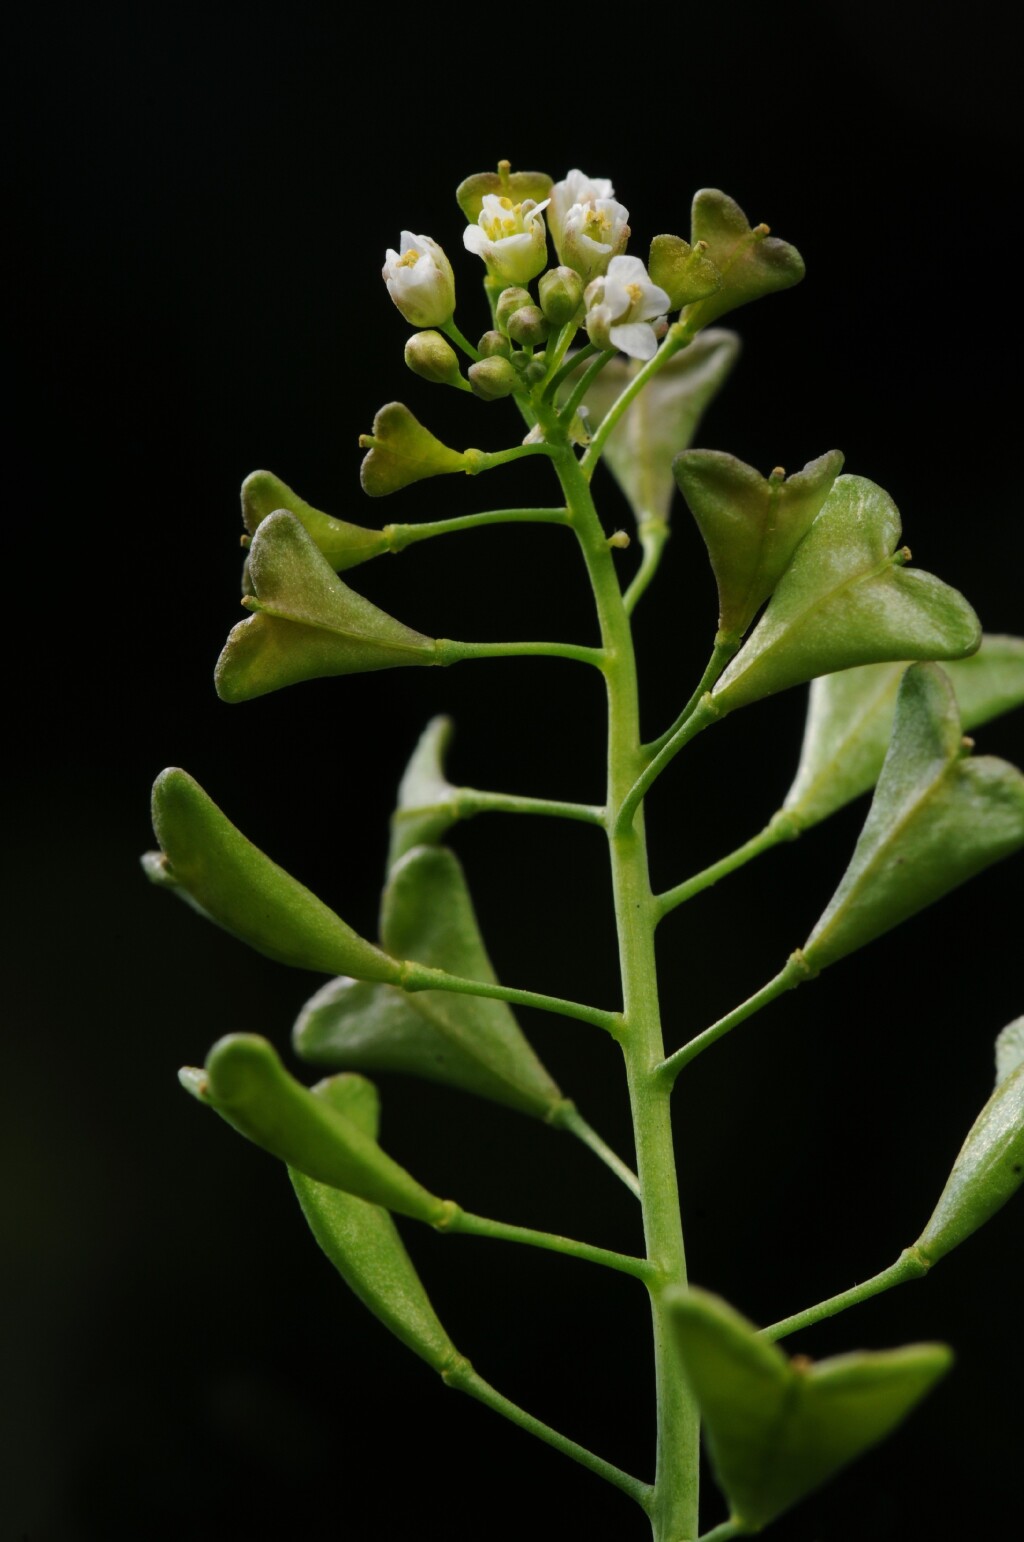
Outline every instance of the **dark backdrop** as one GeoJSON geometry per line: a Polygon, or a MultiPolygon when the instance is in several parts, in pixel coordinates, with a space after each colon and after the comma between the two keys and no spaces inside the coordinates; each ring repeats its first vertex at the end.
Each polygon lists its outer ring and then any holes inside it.
{"type": "MultiPolygon", "coordinates": [[[[343,10],[324,6],[37,8],[8,53],[10,315],[17,411],[7,512],[8,942],[4,1147],[6,1482],[0,1533],[29,1542],[134,1538],[642,1535],[625,1500],[443,1387],[361,1311],[310,1241],[279,1169],[181,1096],[173,1074],[226,1030],[260,1030],[284,1047],[293,1014],[316,983],[254,956],[142,882],[148,784],[165,763],[186,765],[256,841],[371,934],[397,775],[424,721],[441,709],[456,716],[455,780],[555,796],[599,798],[600,691],[570,664],[513,662],[325,681],[231,710],[213,696],[211,666],[237,611],[237,485],[266,464],[322,508],[361,521],[431,517],[551,493],[536,463],[484,483],[435,481],[374,507],[359,494],[357,436],[395,395],[456,443],[498,447],[515,433],[513,413],[424,385],[403,369],[404,326],[376,274],[403,226],[435,236],[455,259],[467,332],[485,323],[452,189],[494,161],[611,176],[631,212],[637,252],[661,229],[686,232],[693,189],[717,184],[805,253],[806,284],[734,316],[745,356],[699,441],[790,470],[834,445],[897,498],[916,560],[965,589],[989,630],[1021,630],[1015,199],[1020,146],[1006,39],[972,6],[970,35],[938,13],[866,4],[587,16],[343,10]]],[[[991,1039],[1019,1011],[1019,870],[1006,865],[770,1010],[708,1056],[678,1094],[685,1213],[694,1278],[765,1322],[877,1271],[918,1231],[991,1079],[991,1039]]],[[[806,1336],[812,1354],[940,1336],[957,1346],[958,1369],[898,1437],[776,1527],[781,1542],[1004,1532],[1016,1492],[1021,1213],[1015,1206],[920,1284],[806,1336]]],[[[581,1264],[408,1228],[408,1241],[456,1342],[499,1387],[625,1466],[650,1472],[650,1354],[640,1292],[581,1264]]],[[[430,1186],[478,1210],[625,1248],[638,1244],[629,1197],[566,1138],[437,1089],[383,1077],[386,1144],[430,1186]]],[[[617,992],[602,851],[592,831],[493,819],[455,833],[501,976],[613,1005],[617,992]]],[[[712,1020],[772,975],[832,893],[864,814],[859,806],[700,899],[663,929],[669,1039],[712,1020]]],[[[413,626],[442,635],[593,637],[588,595],[562,533],[503,529],[437,543],[359,570],[356,586],[413,626]]],[[[732,720],[668,773],[651,804],[658,882],[672,883],[760,828],[795,769],[804,702],[799,690],[732,720]]],[[[673,716],[710,642],[714,601],[696,536],[679,510],[677,534],[639,624],[651,731],[673,716]]],[[[523,1016],[541,1055],[599,1129],[629,1144],[615,1050],[581,1025],[523,1016]]],[[[980,748],[1022,758],[1019,722],[979,733],[980,748]]],[[[606,486],[609,524],[629,518],[606,486]]]]}

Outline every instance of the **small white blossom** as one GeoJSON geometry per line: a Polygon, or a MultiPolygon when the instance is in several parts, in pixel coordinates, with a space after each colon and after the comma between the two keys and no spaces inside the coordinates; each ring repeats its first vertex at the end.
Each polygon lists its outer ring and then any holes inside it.
{"type": "Polygon", "coordinates": [[[577,167],[568,172],[566,177],[551,188],[548,222],[556,248],[561,252],[561,237],[567,213],[574,205],[596,203],[602,200],[614,200],[614,189],[610,180],[605,178],[590,179],[577,167]]]}
{"type": "Polygon", "coordinates": [[[592,201],[575,203],[566,213],[558,246],[559,260],[579,273],[585,282],[607,271],[611,259],[624,251],[629,235],[628,210],[614,199],[598,199],[592,201]]]}
{"type": "Polygon", "coordinates": [[[507,196],[487,194],[483,198],[477,225],[469,225],[464,231],[464,244],[469,251],[483,258],[490,272],[510,285],[525,285],[542,271],[547,262],[546,232],[543,215],[549,201],[545,200],[539,204],[529,199],[516,204],[507,196]]]}
{"type": "Polygon", "coordinates": [[[642,261],[636,257],[616,256],[611,260],[606,274],[595,279],[588,285],[584,297],[587,310],[585,324],[591,341],[602,348],[619,350],[634,358],[647,360],[653,357],[657,349],[654,323],[669,309],[669,294],[652,282],[642,261]]]}
{"type": "Polygon", "coordinates": [[[450,264],[441,247],[429,237],[402,231],[401,236],[401,254],[388,248],[382,274],[390,296],[405,319],[419,329],[443,326],[450,321],[455,309],[454,275],[450,264]]]}

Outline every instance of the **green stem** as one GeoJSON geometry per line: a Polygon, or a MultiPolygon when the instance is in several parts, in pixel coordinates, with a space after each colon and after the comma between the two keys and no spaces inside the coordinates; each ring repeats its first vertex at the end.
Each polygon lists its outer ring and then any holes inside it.
{"type": "Polygon", "coordinates": [[[450,1386],[469,1395],[529,1433],[594,1473],[627,1495],[646,1511],[650,1498],[650,1487],[544,1423],[501,1394],[476,1373],[468,1361],[460,1360],[454,1367],[444,1373],[444,1380],[450,1386]]]}
{"type": "Polygon", "coordinates": [[[402,965],[400,988],[409,992],[424,990],[440,990],[506,1001],[512,1004],[531,1007],[590,1023],[618,1037],[621,1027],[621,1015],[582,1004],[543,994],[506,986],[493,982],[471,980],[406,960],[402,965]]]}
{"type": "Polygon", "coordinates": [[[632,613],[656,573],[670,532],[668,524],[664,520],[653,517],[645,517],[638,523],[638,536],[643,554],[640,566],[624,595],[624,606],[628,615],[632,613]]]}
{"type": "Polygon", "coordinates": [[[558,388],[575,370],[583,365],[586,361],[601,352],[597,345],[589,343],[561,365],[546,382],[542,393],[544,398],[548,400],[553,400],[558,388]]]}
{"type": "MultiPolygon", "coordinates": [[[[489,452],[470,450],[463,452],[470,462],[465,468],[468,475],[475,475],[522,458],[538,455],[552,456],[554,452],[549,444],[543,441],[533,441],[529,443],[511,447],[503,451],[489,452]]],[[[517,404],[522,406],[521,393],[515,393],[517,404]]]]}
{"type": "Polygon", "coordinates": [[[780,810],[763,830],[728,855],[657,897],[659,920],[682,904],[778,844],[797,838],[801,832],[799,825],[786,811],[780,810]]]}
{"type": "Polygon", "coordinates": [[[580,464],[584,477],[589,481],[610,434],[623,414],[642,389],[669,361],[678,352],[692,341],[694,334],[681,319],[670,327],[657,353],[632,379],[609,410],[596,431],[580,464]]]}
{"type": "Polygon", "coordinates": [[[435,644],[436,663],[445,666],[464,661],[503,657],[543,657],[564,658],[591,665],[601,670],[604,666],[604,654],[602,650],[579,645],[543,642],[508,642],[486,643],[457,641],[449,639],[436,639],[435,644]]]}
{"type": "Polygon", "coordinates": [[[810,971],[799,949],[790,956],[782,970],[760,990],[724,1017],[697,1036],[656,1067],[656,1074],[670,1087],[682,1069],[719,1039],[781,995],[810,977],[810,971]]]}
{"type": "Polygon", "coordinates": [[[583,1118],[574,1104],[568,1100],[558,1106],[551,1119],[552,1124],[573,1134],[605,1164],[636,1197],[640,1197],[639,1183],[636,1175],[583,1118]]]}
{"type": "Polygon", "coordinates": [[[477,514],[418,524],[389,524],[382,528],[390,550],[396,553],[413,544],[439,536],[467,531],[489,525],[509,523],[536,523],[567,524],[567,518],[565,509],[516,509],[484,511],[477,514]]]}
{"type": "Polygon", "coordinates": [[[730,1520],[720,1524],[701,1536],[698,1542],[731,1542],[731,1539],[751,1535],[753,1529],[742,1522],[735,1520],[730,1520]]]}
{"type": "Polygon", "coordinates": [[[874,1296],[912,1279],[922,1278],[931,1265],[913,1246],[904,1250],[893,1265],[859,1285],[825,1300],[801,1312],[789,1316],[762,1330],[762,1337],[776,1341],[842,1312],[874,1296]]]}
{"type": "MultiPolygon", "coordinates": [[[[618,1030],[624,1056],[633,1119],[647,1258],[653,1270],[650,1286],[657,1398],[657,1454],[655,1483],[649,1511],[655,1542],[679,1542],[698,1533],[699,1414],[695,1400],[678,1366],[665,1290],[686,1285],[687,1278],[670,1116],[670,1087],[655,1071],[664,1053],[658,998],[654,942],[656,910],[649,879],[644,821],[640,811],[636,820],[608,835],[624,1006],[618,1030]]],[[[605,674],[608,705],[607,807],[618,808],[643,769],[639,730],[639,702],[634,649],[629,620],[605,535],[593,504],[584,465],[567,449],[554,461],[591,580],[606,658],[605,674]]]]}
{"type": "Polygon", "coordinates": [[[649,753],[656,754],[665,748],[687,723],[705,695],[711,690],[738,647],[738,643],[731,640],[723,642],[716,640],[711,656],[700,679],[691,696],[674,722],[659,738],[644,747],[649,753]]]}
{"type": "Polygon", "coordinates": [[[461,787],[456,789],[452,800],[458,818],[466,818],[485,812],[502,812],[555,817],[605,827],[605,810],[599,806],[557,801],[461,787]]]}
{"type": "Polygon", "coordinates": [[[521,1244],[601,1265],[643,1281],[648,1279],[652,1271],[646,1260],[598,1247],[559,1235],[494,1220],[467,1212],[456,1206],[451,1213],[437,1229],[446,1234],[462,1234],[521,1244]]]}
{"type": "Polygon", "coordinates": [[[559,412],[559,419],[567,428],[571,424],[576,411],[584,399],[593,382],[615,355],[614,349],[600,353],[588,366],[574,387],[568,399],[559,412]]]}
{"type": "Polygon", "coordinates": [[[479,362],[482,356],[477,348],[465,338],[453,319],[439,328],[451,340],[474,362],[479,362]]]}
{"type": "Polygon", "coordinates": [[[628,831],[644,797],[660,774],[690,740],[720,716],[709,695],[704,696],[682,725],[646,765],[623,798],[617,813],[614,827],[616,834],[628,831]]]}

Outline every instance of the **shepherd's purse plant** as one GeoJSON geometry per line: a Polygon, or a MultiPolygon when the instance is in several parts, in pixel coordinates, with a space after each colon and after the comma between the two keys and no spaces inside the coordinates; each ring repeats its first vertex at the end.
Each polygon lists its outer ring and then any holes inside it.
{"type": "Polygon", "coordinates": [[[453,785],[445,769],[450,723],[440,716],[427,725],[399,785],[376,942],[364,937],[248,840],[185,770],[164,770],[152,793],[158,850],[144,858],[147,876],[271,959],[330,976],[297,1017],[294,1051],[330,1074],[307,1088],[264,1037],[234,1032],[180,1078],[194,1097],[284,1164],[314,1237],[366,1308],[444,1379],[629,1495],[655,1542],[719,1542],[757,1532],[894,1429],[950,1367],[950,1350],[933,1342],[810,1361],[778,1347],[790,1335],[929,1271],[1009,1200],[1024,1175],[1024,1017],[997,1033],[995,1089],[977,1117],[922,1229],[882,1273],[765,1327],[751,1324],[723,1299],[688,1285],[672,1128],[672,1087],[696,1060],[746,1020],[1024,845],[1024,776],[1006,761],[975,753],[965,732],[1024,701],[1024,641],[983,634],[973,609],[953,587],[911,564],[893,499],[829,450],[793,473],[756,470],[721,450],[690,448],[702,414],[733,368],[738,340],[715,324],[728,312],[801,280],[801,256],[717,189],[695,194],[690,235],[658,234],[645,262],[628,252],[629,217],[609,181],[573,170],[561,181],[501,164],[458,187],[465,249],[482,263],[491,324],[475,344],[457,326],[454,268],[434,238],[405,232],[383,267],[388,294],[412,329],[404,361],[420,379],[493,403],[522,420],[500,452],[449,448],[398,401],[382,406],[363,444],[362,490],[375,499],[436,476],[482,476],[528,456],[547,463],[552,502],[373,528],[319,512],[270,471],[256,471],[243,484],[245,618],[232,629],[215,670],[221,699],[240,703],[317,677],[498,658],[567,659],[602,677],[607,707],[606,795],[598,806],[453,785]],[[657,1407],[656,1450],[649,1473],[629,1474],[507,1399],[451,1340],[408,1255],[397,1221],[554,1252],[631,1277],[651,1316],[657,1407]],[[378,1142],[379,1096],[366,1071],[429,1077],[551,1124],[584,1143],[637,1198],[645,1247],[636,1256],[474,1213],[425,1187],[378,1142]],[[621,974],[621,1000],[597,1005],[544,994],[495,978],[459,860],[445,840],[457,822],[493,811],[589,824],[607,844],[621,974]],[[761,989],[716,1022],[666,1043],[660,1013],[654,935],[685,903],[779,843],[792,840],[873,788],[872,801],[845,873],[809,934],[761,989]],[[416,543],[524,521],[569,529],[593,589],[600,643],[477,642],[427,636],[359,595],[348,570],[416,543]],[[644,797],[694,738],[765,696],[810,684],[799,770],[780,809],[740,848],[657,894],[650,883],[644,797]],[[660,570],[677,490],[701,532],[718,592],[718,628],[687,679],[676,658],[655,661],[679,681],[677,716],[649,737],[641,726],[632,618],[660,570]],[[631,1160],[611,1150],[545,1070],[514,1018],[517,1005],[575,1019],[619,1046],[634,1125],[631,1160]],[[605,527],[593,500],[603,461],[636,515],[635,537],[605,527]],[[701,1531],[697,1478],[701,1426],[719,1490],[701,1531]]]}

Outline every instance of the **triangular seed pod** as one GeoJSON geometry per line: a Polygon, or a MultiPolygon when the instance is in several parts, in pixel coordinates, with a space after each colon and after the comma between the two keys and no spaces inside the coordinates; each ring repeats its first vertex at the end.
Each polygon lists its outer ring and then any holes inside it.
{"type": "MultiPolygon", "coordinates": [[[[811,682],[806,723],[798,769],[783,806],[802,829],[809,828],[871,788],[877,780],[889,744],[898,688],[908,666],[907,660],[885,664],[866,665],[821,677],[811,682]]],[[[969,731],[1024,703],[1024,638],[985,634],[978,652],[969,658],[944,662],[943,668],[953,686],[964,730],[969,731]]]]}
{"type": "Polygon", "coordinates": [[[234,826],[191,776],[178,768],[168,768],[157,778],[152,795],[153,826],[162,850],[143,859],[150,880],[174,890],[195,909],[260,952],[280,962],[297,967],[381,981],[398,979],[400,964],[357,934],[318,898],[265,855],[234,826]]]}
{"type": "Polygon", "coordinates": [[[822,508],[778,584],[761,619],[721,677],[711,697],[721,714],[817,676],[863,664],[901,659],[940,659],[962,657],[977,651],[982,636],[977,617],[962,595],[932,575],[904,567],[910,553],[896,551],[902,528],[895,504],[880,487],[861,477],[841,476],[836,480],[822,508]]]}
{"type": "Polygon", "coordinates": [[[993,757],[969,757],[969,743],[962,739],[955,699],[948,679],[936,665],[921,663],[908,668],[900,687],[891,742],[863,831],[839,887],[802,950],[811,969],[821,969],[899,924],[978,872],[1024,845],[1024,777],[1015,767],[993,757]]]}
{"type": "Polygon", "coordinates": [[[233,627],[217,664],[214,678],[219,696],[230,703],[248,700],[300,681],[408,665],[430,665],[436,662],[434,641],[402,624],[342,583],[296,517],[280,510],[264,520],[253,541],[247,567],[255,596],[242,602],[256,613],[233,627]]]}
{"type": "Polygon", "coordinates": [[[388,542],[383,532],[337,519],[313,507],[295,493],[286,483],[269,471],[259,470],[251,473],[242,484],[241,497],[243,523],[249,535],[254,536],[265,519],[277,510],[285,510],[296,517],[334,570],[339,572],[358,565],[388,550],[388,542]]]}
{"type": "Polygon", "coordinates": [[[685,1372],[700,1403],[713,1469],[737,1521],[757,1530],[828,1480],[833,1474],[890,1433],[948,1370],[953,1356],[942,1344],[918,1344],[883,1352],[862,1351],[814,1363],[802,1358],[791,1361],[721,1299],[697,1290],[672,1294],[673,1327],[685,1372]]]}
{"type": "MultiPolygon", "coordinates": [[[[525,1038],[506,1002],[439,991],[406,992],[387,986],[366,986],[348,978],[330,982],[308,1002],[294,1028],[295,1049],[305,1058],[321,1064],[373,1070],[396,1070],[453,1085],[539,1118],[551,1120],[566,1101],[525,1038]]],[[[384,946],[399,956],[467,978],[493,982],[494,974],[481,937],[462,870],[455,855],[443,847],[421,847],[406,854],[392,870],[383,896],[381,929],[384,946]]]]}
{"type": "Polygon", "coordinates": [[[703,327],[727,312],[770,293],[793,286],[804,277],[805,263],[796,248],[770,235],[766,225],[751,227],[745,214],[735,201],[717,189],[703,189],[695,195],[692,206],[691,243],[694,248],[703,243],[706,258],[712,262],[722,277],[716,292],[686,308],[684,318],[693,327],[703,327]]]}
{"type": "MultiPolygon", "coordinates": [[[[289,1175],[306,1220],[321,1248],[357,1297],[398,1339],[442,1374],[460,1357],[440,1322],[389,1213],[379,1205],[371,1204],[289,1168],[289,1175]]],[[[372,1084],[357,1075],[345,1074],[327,1079],[311,1089],[313,1095],[356,1124],[369,1138],[376,1139],[376,1117],[365,1118],[369,1103],[376,1114],[376,1094],[372,1084]]]]}
{"type": "Polygon", "coordinates": [[[349,1117],[298,1083],[285,1069],[270,1042],[254,1034],[233,1034],[220,1039],[207,1055],[205,1074],[188,1067],[183,1077],[188,1090],[222,1115],[239,1133],[310,1178],[396,1212],[433,1225],[444,1218],[451,1207],[425,1189],[349,1117]]]}

